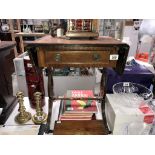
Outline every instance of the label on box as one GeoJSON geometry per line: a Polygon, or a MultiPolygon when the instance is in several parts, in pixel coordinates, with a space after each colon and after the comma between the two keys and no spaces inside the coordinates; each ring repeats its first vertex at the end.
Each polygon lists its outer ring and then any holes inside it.
{"type": "Polygon", "coordinates": [[[152,124],[154,119],[155,114],[154,113],[152,109],[146,104],[141,104],[139,108],[143,114],[145,114],[144,118],[144,122],[148,124],[152,124]]]}

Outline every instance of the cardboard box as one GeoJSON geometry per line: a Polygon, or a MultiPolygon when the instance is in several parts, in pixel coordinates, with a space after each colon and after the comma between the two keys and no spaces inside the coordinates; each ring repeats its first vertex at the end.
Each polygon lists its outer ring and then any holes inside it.
{"type": "MultiPolygon", "coordinates": [[[[149,113],[143,113],[139,107],[139,106],[131,105],[135,98],[135,94],[107,94],[106,97],[105,109],[107,122],[109,127],[113,134],[120,135],[125,135],[129,134],[134,135],[145,134],[149,134],[150,130],[152,126],[152,123],[148,123],[144,120],[146,120],[146,116],[150,118],[152,118],[152,115],[154,116],[154,112],[153,115],[151,112],[151,117],[149,113]]],[[[142,100],[139,101],[142,102],[142,100]]]]}

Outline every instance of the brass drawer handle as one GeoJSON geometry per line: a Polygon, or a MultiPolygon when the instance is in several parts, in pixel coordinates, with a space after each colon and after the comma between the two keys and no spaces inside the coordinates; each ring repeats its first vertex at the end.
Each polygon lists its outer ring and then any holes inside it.
{"type": "Polygon", "coordinates": [[[100,54],[96,53],[94,53],[93,56],[93,60],[95,61],[99,61],[101,59],[100,54]]]}
{"type": "Polygon", "coordinates": [[[61,55],[60,54],[56,54],[55,57],[55,61],[59,62],[60,60],[61,62],[61,55]]]}

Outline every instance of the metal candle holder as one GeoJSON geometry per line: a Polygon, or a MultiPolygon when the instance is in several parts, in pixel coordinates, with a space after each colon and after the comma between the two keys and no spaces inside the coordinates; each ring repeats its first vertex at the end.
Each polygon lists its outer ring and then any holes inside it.
{"type": "Polygon", "coordinates": [[[18,108],[19,114],[15,117],[15,121],[20,124],[23,124],[27,122],[31,119],[31,114],[28,112],[26,112],[26,109],[23,103],[24,102],[23,97],[24,99],[24,95],[23,92],[19,92],[21,91],[17,92],[16,96],[18,100],[19,106],[19,110],[18,108]]]}
{"type": "Polygon", "coordinates": [[[43,110],[41,108],[41,97],[42,93],[40,92],[36,92],[34,93],[34,97],[36,104],[36,113],[32,118],[33,122],[36,124],[41,124],[47,121],[47,114],[43,112],[43,110]]]}

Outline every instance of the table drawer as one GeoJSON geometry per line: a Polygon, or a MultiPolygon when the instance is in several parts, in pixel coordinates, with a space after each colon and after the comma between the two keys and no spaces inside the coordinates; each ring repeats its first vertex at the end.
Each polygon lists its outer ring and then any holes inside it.
{"type": "Polygon", "coordinates": [[[44,58],[46,66],[50,65],[54,67],[68,66],[69,67],[85,67],[108,66],[111,64],[111,67],[115,67],[116,63],[116,60],[110,61],[110,55],[115,53],[113,52],[115,51],[46,51],[44,54],[44,58]]]}

